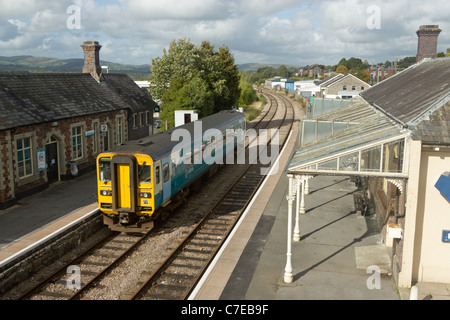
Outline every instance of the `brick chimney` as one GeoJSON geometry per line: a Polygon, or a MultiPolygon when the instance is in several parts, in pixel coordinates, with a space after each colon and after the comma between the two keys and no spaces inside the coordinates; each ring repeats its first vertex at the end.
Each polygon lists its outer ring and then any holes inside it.
{"type": "Polygon", "coordinates": [[[417,32],[418,40],[418,50],[416,58],[416,62],[419,62],[425,58],[437,58],[437,47],[438,37],[441,31],[438,25],[422,25],[417,32]]]}
{"type": "Polygon", "coordinates": [[[100,82],[104,80],[102,73],[102,70],[100,65],[99,52],[102,46],[96,41],[85,41],[81,46],[84,52],[84,65],[82,71],[84,73],[90,73],[96,80],[100,82]]]}

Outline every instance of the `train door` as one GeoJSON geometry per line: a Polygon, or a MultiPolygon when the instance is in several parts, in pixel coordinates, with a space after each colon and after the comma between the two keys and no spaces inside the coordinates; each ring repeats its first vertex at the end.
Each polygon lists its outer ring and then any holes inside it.
{"type": "Polygon", "coordinates": [[[168,157],[162,160],[162,167],[163,197],[163,204],[170,200],[171,194],[171,186],[170,161],[170,157],[168,157]]]}
{"type": "Polygon", "coordinates": [[[131,180],[130,178],[131,174],[130,170],[130,166],[126,164],[117,164],[115,170],[116,168],[117,175],[116,173],[117,181],[118,192],[117,203],[118,209],[125,208],[131,208],[131,187],[130,189],[131,184],[131,180]]]}
{"type": "Polygon", "coordinates": [[[47,174],[48,182],[51,183],[59,181],[58,156],[58,141],[54,138],[52,137],[50,142],[45,146],[46,154],[46,158],[47,174]]]}
{"type": "Polygon", "coordinates": [[[121,155],[119,156],[114,156],[111,162],[112,170],[111,170],[113,185],[113,210],[120,212],[134,212],[136,208],[136,162],[134,157],[130,156],[121,155]]]}

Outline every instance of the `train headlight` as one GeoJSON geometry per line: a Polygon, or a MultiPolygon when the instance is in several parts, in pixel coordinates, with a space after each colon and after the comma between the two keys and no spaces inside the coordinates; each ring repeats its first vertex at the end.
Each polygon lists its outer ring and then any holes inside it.
{"type": "Polygon", "coordinates": [[[101,190],[100,193],[100,195],[105,196],[112,196],[112,191],[110,190],[101,190]]]}
{"type": "Polygon", "coordinates": [[[151,198],[151,193],[145,192],[141,192],[140,195],[141,198],[151,198]]]}

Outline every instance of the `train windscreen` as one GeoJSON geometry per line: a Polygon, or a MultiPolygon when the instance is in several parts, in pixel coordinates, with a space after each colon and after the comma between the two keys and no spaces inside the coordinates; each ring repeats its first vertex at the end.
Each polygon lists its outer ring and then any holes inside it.
{"type": "Polygon", "coordinates": [[[99,179],[104,182],[108,182],[111,181],[111,159],[109,158],[100,158],[99,161],[99,179]]]}
{"type": "Polygon", "coordinates": [[[151,166],[149,165],[145,165],[145,162],[143,165],[139,165],[138,169],[139,177],[139,182],[142,183],[150,183],[151,181],[151,166]]]}

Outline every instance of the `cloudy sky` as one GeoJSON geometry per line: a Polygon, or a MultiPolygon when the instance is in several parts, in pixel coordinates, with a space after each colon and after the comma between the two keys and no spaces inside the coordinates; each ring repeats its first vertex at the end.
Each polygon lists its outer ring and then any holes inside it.
{"type": "Polygon", "coordinates": [[[338,63],[341,58],[357,57],[374,63],[417,55],[417,37],[415,32],[420,25],[429,24],[438,25],[442,31],[439,37],[438,51],[446,51],[450,46],[450,0],[316,0],[312,1],[300,0],[60,0],[56,1],[40,0],[0,0],[0,56],[31,55],[38,57],[73,58],[82,58],[83,54],[80,45],[86,40],[97,40],[102,46],[101,59],[126,64],[151,64],[151,58],[162,56],[162,48],[167,48],[172,40],[183,38],[197,44],[206,39],[216,46],[227,46],[232,52],[238,64],[254,62],[263,63],[279,63],[298,66],[316,63],[329,65],[338,63]]]}

